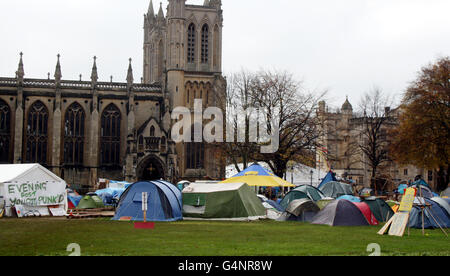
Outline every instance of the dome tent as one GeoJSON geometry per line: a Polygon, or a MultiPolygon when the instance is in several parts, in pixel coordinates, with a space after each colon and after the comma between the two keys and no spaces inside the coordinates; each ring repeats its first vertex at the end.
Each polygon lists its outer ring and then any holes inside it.
{"type": "Polygon", "coordinates": [[[320,224],[332,226],[368,226],[369,224],[367,220],[363,214],[356,205],[351,202],[347,200],[336,200],[329,203],[326,207],[316,214],[312,220],[311,224],[320,224]]]}
{"type": "Polygon", "coordinates": [[[377,225],[380,223],[376,219],[367,203],[363,202],[353,202],[363,214],[370,225],[377,225]]]}
{"type": "Polygon", "coordinates": [[[363,198],[362,201],[363,202],[367,203],[369,206],[376,219],[380,222],[386,222],[395,214],[391,207],[390,207],[388,203],[381,199],[376,197],[369,197],[367,198],[363,198]]]}
{"type": "Polygon", "coordinates": [[[327,197],[337,198],[343,195],[353,195],[352,187],[348,184],[335,181],[329,181],[331,182],[327,182],[320,187],[319,190],[327,197]]]}
{"type": "Polygon", "coordinates": [[[303,199],[301,198],[309,199],[313,201],[318,201],[324,199],[325,197],[322,192],[318,189],[312,186],[308,185],[302,185],[297,187],[284,196],[284,197],[280,203],[281,206],[285,209],[288,207],[291,202],[297,199],[303,199]]]}
{"type": "Polygon", "coordinates": [[[140,181],[142,182],[137,182],[128,187],[122,195],[119,201],[115,216],[114,216],[113,220],[120,220],[124,217],[130,218],[131,221],[143,221],[142,200],[142,192],[148,192],[148,209],[146,213],[146,217],[148,221],[173,221],[182,220],[181,197],[181,192],[173,185],[164,181],[140,181]]]}
{"type": "Polygon", "coordinates": [[[284,212],[277,221],[297,221],[310,222],[313,218],[321,209],[311,200],[304,198],[300,199],[292,200],[284,212]]]}
{"type": "Polygon", "coordinates": [[[414,202],[415,204],[412,209],[410,215],[409,223],[409,227],[413,228],[422,229],[422,210],[421,205],[425,204],[429,207],[423,208],[423,214],[424,222],[423,227],[427,229],[439,228],[441,227],[446,228],[450,228],[450,216],[443,207],[436,202],[430,199],[422,197],[416,197],[414,202]]]}
{"type": "Polygon", "coordinates": [[[77,209],[96,209],[103,208],[106,206],[103,204],[103,200],[96,194],[94,193],[89,193],[83,197],[82,198],[78,204],[76,208],[77,209]]]}

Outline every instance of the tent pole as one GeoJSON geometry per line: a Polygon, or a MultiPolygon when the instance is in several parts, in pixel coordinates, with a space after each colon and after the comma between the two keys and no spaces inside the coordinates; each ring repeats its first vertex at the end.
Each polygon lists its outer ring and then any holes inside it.
{"type": "MultiPolygon", "coordinates": [[[[448,237],[448,234],[446,232],[439,223],[438,223],[433,215],[431,210],[428,210],[431,216],[435,222],[437,224],[447,237],[448,237]]],[[[426,206],[425,207],[426,209],[426,206]]]]}
{"type": "MultiPolygon", "coordinates": [[[[424,207],[421,207],[422,217],[422,234],[425,235],[424,228],[424,207]]],[[[422,191],[420,185],[419,186],[419,192],[421,199],[422,197],[422,191]]]]}

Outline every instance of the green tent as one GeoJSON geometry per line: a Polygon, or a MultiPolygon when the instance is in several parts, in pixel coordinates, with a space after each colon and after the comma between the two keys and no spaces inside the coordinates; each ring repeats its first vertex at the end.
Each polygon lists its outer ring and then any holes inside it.
{"type": "Polygon", "coordinates": [[[103,202],[101,198],[97,195],[94,193],[90,193],[88,194],[82,198],[78,205],[76,209],[94,209],[103,208],[105,207],[103,202]]]}
{"type": "Polygon", "coordinates": [[[363,202],[367,203],[376,219],[380,222],[386,222],[395,214],[391,207],[383,200],[379,198],[373,197],[369,197],[367,198],[363,198],[363,202]]]}
{"type": "Polygon", "coordinates": [[[183,216],[186,218],[215,219],[247,219],[264,217],[266,214],[266,210],[254,191],[246,183],[214,184],[202,184],[194,183],[183,189],[183,216]]]}
{"type": "Polygon", "coordinates": [[[280,203],[281,206],[285,209],[287,208],[292,201],[299,199],[308,199],[313,201],[316,202],[325,198],[325,197],[322,192],[318,189],[310,185],[302,185],[297,187],[284,196],[284,197],[280,203]]]}

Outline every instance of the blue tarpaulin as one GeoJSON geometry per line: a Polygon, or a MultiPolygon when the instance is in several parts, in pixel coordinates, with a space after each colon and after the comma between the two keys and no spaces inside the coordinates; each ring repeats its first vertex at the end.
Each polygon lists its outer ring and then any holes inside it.
{"type": "Polygon", "coordinates": [[[329,171],[328,174],[327,174],[319,185],[318,188],[320,189],[325,183],[333,181],[337,181],[337,180],[334,173],[331,171],[329,171]]]}

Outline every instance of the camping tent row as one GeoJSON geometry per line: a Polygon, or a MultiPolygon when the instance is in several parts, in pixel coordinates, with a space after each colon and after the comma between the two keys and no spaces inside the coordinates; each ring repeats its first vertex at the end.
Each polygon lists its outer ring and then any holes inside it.
{"type": "Polygon", "coordinates": [[[300,199],[296,199],[289,204],[284,213],[280,216],[279,221],[295,221],[310,222],[313,224],[323,224],[333,226],[354,226],[377,225],[381,222],[387,222],[394,214],[391,208],[382,199],[372,198],[359,202],[354,202],[344,199],[339,199],[331,201],[322,209],[314,202],[312,200],[305,198],[300,199]]]}
{"type": "Polygon", "coordinates": [[[68,204],[67,199],[66,182],[44,167],[38,164],[9,164],[7,165],[0,165],[0,205],[3,205],[5,215],[22,217],[31,216],[65,216],[68,204]]]}

